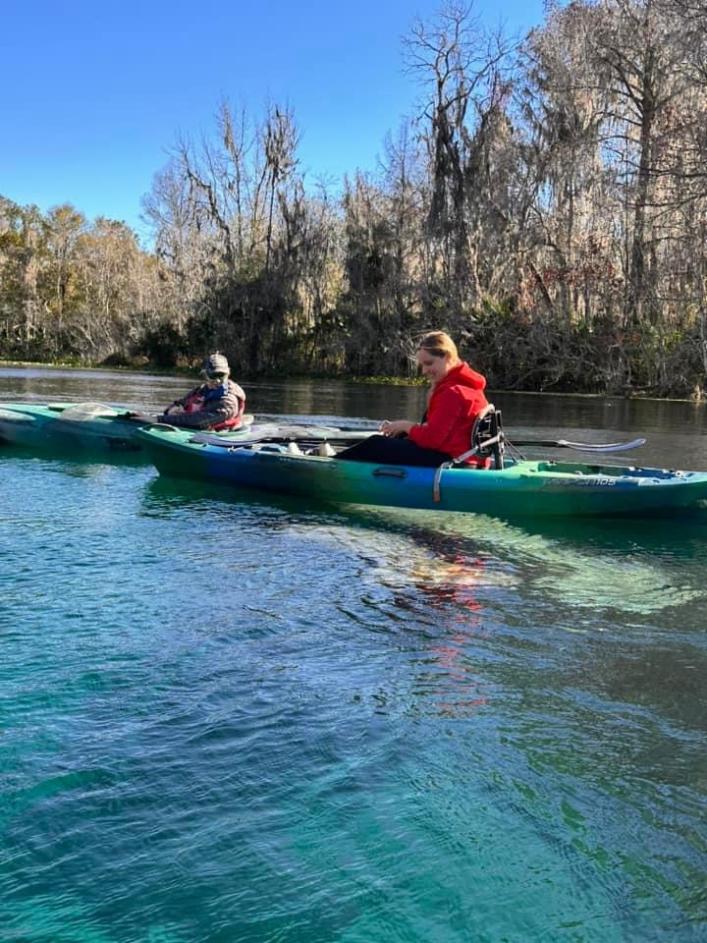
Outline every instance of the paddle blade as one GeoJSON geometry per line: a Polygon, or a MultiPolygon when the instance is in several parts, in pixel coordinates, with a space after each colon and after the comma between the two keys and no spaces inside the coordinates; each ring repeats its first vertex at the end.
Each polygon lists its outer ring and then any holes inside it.
{"type": "Polygon", "coordinates": [[[574,442],[562,439],[556,440],[512,440],[511,444],[517,446],[533,446],[543,448],[566,448],[578,451],[598,453],[627,451],[644,445],[647,441],[643,436],[630,441],[611,443],[588,443],[574,442]]]}
{"type": "Polygon", "coordinates": [[[609,443],[602,444],[588,443],[578,443],[565,440],[558,440],[558,446],[569,448],[580,451],[595,452],[617,452],[626,451],[643,446],[647,440],[641,437],[627,442],[609,443]]]}

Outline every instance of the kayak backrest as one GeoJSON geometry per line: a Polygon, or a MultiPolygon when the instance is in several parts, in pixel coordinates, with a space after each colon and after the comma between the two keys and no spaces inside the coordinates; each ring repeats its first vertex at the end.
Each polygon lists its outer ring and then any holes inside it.
{"type": "Polygon", "coordinates": [[[476,419],[472,428],[471,437],[471,447],[475,453],[483,458],[492,458],[496,469],[501,470],[504,466],[505,439],[503,431],[501,411],[496,409],[494,405],[489,403],[476,419]]]}

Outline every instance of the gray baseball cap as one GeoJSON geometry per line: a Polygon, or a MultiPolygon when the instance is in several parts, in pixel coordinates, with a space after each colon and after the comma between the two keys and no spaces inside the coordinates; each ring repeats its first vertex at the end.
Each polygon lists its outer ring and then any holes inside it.
{"type": "Polygon", "coordinates": [[[230,374],[230,368],[226,357],[218,352],[215,352],[205,359],[203,366],[203,373],[208,377],[213,377],[221,374],[226,375],[230,374]]]}

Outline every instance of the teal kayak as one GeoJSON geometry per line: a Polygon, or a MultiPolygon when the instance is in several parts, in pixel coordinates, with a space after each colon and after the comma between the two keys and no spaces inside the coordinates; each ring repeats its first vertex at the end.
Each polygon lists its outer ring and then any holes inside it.
{"type": "MultiPolygon", "coordinates": [[[[17,446],[61,455],[69,453],[90,460],[96,457],[104,459],[110,454],[114,459],[121,456],[148,461],[137,433],[141,427],[174,428],[160,423],[150,424],[141,419],[130,419],[126,408],[87,402],[83,403],[0,403],[0,444],[17,446]]],[[[355,441],[361,438],[361,431],[344,431],[335,427],[266,422],[255,423],[252,414],[245,414],[242,428],[231,431],[198,433],[194,430],[184,430],[187,436],[206,435],[221,443],[252,443],[270,439],[299,439],[310,437],[336,437],[337,441],[355,441]]]]}
{"type": "MultiPolygon", "coordinates": [[[[107,454],[133,456],[147,460],[135,432],[145,423],[128,418],[127,410],[103,404],[90,403],[4,403],[0,404],[0,443],[59,453],[67,452],[80,453],[85,457],[107,454]]],[[[237,439],[245,433],[245,429],[216,435],[237,439]]],[[[246,418],[252,423],[252,415],[246,418]]]]}
{"type": "Polygon", "coordinates": [[[40,450],[56,450],[109,451],[119,453],[141,452],[141,447],[134,435],[139,425],[126,418],[126,411],[96,403],[67,403],[45,404],[21,403],[2,403],[0,407],[0,442],[40,450]]]}
{"type": "Polygon", "coordinates": [[[355,462],[302,450],[293,443],[220,443],[211,436],[165,427],[139,429],[137,437],[161,474],[225,483],[242,488],[255,488],[332,502],[376,505],[446,511],[483,513],[503,517],[528,516],[649,516],[694,506],[707,500],[707,473],[581,463],[508,459],[502,469],[479,469],[466,466],[437,469],[355,462]]]}

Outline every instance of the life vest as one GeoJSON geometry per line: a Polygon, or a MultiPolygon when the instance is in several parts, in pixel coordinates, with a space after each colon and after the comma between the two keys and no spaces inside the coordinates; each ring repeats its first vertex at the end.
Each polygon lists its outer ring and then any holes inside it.
{"type": "MultiPolygon", "coordinates": [[[[204,409],[209,400],[220,399],[223,395],[223,387],[213,390],[208,390],[204,393],[204,387],[199,387],[192,391],[185,399],[183,405],[184,412],[191,413],[204,409]]],[[[237,415],[209,427],[213,431],[223,431],[240,427],[245,408],[245,400],[238,396],[239,409],[237,415]]]]}
{"type": "Polygon", "coordinates": [[[191,413],[202,409],[204,404],[204,396],[201,392],[201,387],[199,387],[186,396],[183,402],[183,411],[187,413],[191,413]]]}
{"type": "Polygon", "coordinates": [[[223,431],[240,427],[242,420],[243,408],[241,408],[238,415],[216,425],[210,427],[212,431],[223,431]]]}

